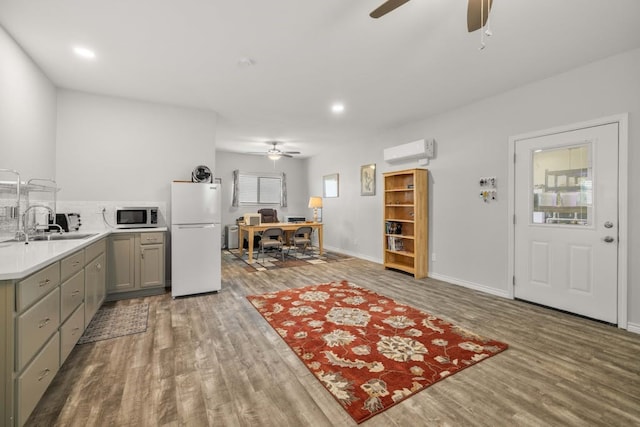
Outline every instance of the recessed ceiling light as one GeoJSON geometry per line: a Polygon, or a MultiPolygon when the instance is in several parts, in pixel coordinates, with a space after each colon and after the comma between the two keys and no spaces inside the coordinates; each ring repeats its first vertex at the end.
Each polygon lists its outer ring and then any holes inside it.
{"type": "Polygon", "coordinates": [[[238,60],[238,65],[245,68],[248,67],[255,65],[255,61],[252,59],[248,57],[243,57],[238,60]]]}
{"type": "Polygon", "coordinates": [[[77,46],[73,48],[73,50],[76,55],[86,59],[95,59],[96,56],[94,51],[91,50],[83,47],[77,46]]]}
{"type": "Polygon", "coordinates": [[[332,112],[336,114],[340,114],[340,113],[344,112],[345,108],[343,104],[341,103],[334,103],[331,108],[332,112]]]}

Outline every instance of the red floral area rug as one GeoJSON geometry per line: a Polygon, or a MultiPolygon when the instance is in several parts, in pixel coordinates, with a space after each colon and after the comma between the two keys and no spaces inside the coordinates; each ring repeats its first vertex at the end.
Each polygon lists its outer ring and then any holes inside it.
{"type": "Polygon", "coordinates": [[[381,412],[421,390],[465,368],[505,350],[507,344],[482,337],[433,316],[351,283],[341,281],[247,297],[251,303],[296,353],[302,361],[356,422],[360,423],[381,412]]]}

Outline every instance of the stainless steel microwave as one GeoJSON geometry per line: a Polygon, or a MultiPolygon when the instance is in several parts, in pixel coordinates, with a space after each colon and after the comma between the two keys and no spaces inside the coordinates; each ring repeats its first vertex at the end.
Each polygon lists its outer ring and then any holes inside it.
{"type": "Polygon", "coordinates": [[[116,228],[138,228],[159,227],[158,216],[159,207],[116,207],[116,228]]]}

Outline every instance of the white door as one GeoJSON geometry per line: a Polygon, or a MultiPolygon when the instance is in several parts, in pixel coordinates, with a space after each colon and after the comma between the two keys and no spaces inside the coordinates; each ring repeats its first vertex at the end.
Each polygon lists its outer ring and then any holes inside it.
{"type": "Polygon", "coordinates": [[[514,297],[612,323],[617,323],[618,205],[618,123],[609,124],[515,141],[515,236],[514,297]]]}
{"type": "Polygon", "coordinates": [[[216,291],[221,290],[221,228],[219,224],[209,224],[207,225],[175,225],[171,227],[172,250],[171,260],[172,272],[172,297],[216,291]]]}
{"type": "Polygon", "coordinates": [[[199,224],[220,223],[221,219],[221,213],[220,184],[216,183],[201,183],[179,182],[172,182],[171,199],[171,220],[172,224],[199,224]]]}

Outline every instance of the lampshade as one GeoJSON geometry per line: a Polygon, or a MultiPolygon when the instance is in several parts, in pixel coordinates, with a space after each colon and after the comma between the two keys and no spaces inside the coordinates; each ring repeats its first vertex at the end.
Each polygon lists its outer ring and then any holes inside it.
{"type": "Polygon", "coordinates": [[[309,198],[309,203],[308,207],[311,208],[322,208],[323,204],[322,201],[322,197],[313,196],[309,198]]]}

